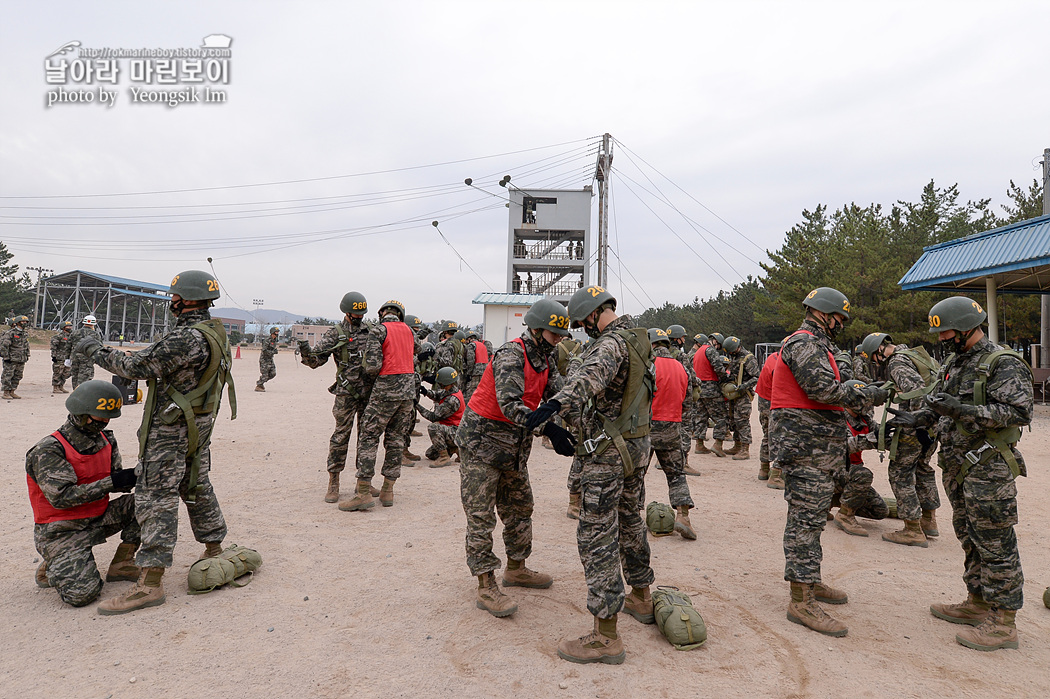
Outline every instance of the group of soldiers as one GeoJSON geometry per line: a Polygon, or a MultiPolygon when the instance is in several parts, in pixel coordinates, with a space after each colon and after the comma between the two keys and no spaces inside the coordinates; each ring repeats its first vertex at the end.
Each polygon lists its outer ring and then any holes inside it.
{"type": "MultiPolygon", "coordinates": [[[[92,337],[101,342],[101,335],[98,331],[95,316],[88,314],[82,320],[83,326],[74,332],[72,323],[68,321],[63,324],[60,331],[53,336],[50,342],[52,369],[52,392],[58,394],[68,393],[64,386],[66,380],[71,378],[74,389],[81,384],[92,379],[94,375],[94,364],[81,352],[73,352],[77,343],[86,337],[92,337]]],[[[24,374],[24,367],[30,357],[28,330],[29,317],[22,315],[11,319],[11,328],[0,336],[0,357],[3,361],[0,399],[15,400],[22,398],[15,392],[24,374]]]]}

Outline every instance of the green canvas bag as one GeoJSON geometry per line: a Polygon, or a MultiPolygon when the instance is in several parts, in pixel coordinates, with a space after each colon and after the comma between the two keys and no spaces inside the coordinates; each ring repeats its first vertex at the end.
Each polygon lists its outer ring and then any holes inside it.
{"type": "Polygon", "coordinates": [[[646,524],[651,534],[655,537],[659,537],[671,535],[674,531],[675,515],[675,511],[668,505],[655,501],[648,503],[646,510],[646,524]]]}
{"type": "Polygon", "coordinates": [[[688,595],[671,586],[659,586],[652,594],[656,624],[664,636],[678,650],[690,650],[698,648],[707,640],[706,626],[700,614],[694,607],[688,595]]]}

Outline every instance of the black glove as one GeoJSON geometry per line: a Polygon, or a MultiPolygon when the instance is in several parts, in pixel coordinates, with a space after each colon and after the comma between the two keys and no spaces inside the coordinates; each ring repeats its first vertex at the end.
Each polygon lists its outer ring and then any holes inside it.
{"type": "Polygon", "coordinates": [[[421,385],[419,390],[422,395],[427,397],[431,397],[431,393],[426,387],[421,385]]]}
{"type": "Polygon", "coordinates": [[[111,476],[113,483],[113,491],[126,493],[131,492],[136,483],[137,479],[134,469],[122,469],[111,472],[111,476]]]}
{"type": "Polygon", "coordinates": [[[559,412],[561,408],[560,402],[552,399],[542,404],[528,415],[526,422],[527,429],[531,431],[535,429],[559,412]]]}
{"type": "Polygon", "coordinates": [[[543,434],[550,439],[553,447],[556,453],[563,456],[575,456],[575,451],[576,439],[569,431],[552,422],[548,422],[543,429],[543,434]]]}
{"type": "Polygon", "coordinates": [[[927,430],[924,428],[920,428],[916,430],[916,436],[924,452],[928,450],[934,443],[934,441],[927,430]]]}
{"type": "Polygon", "coordinates": [[[868,385],[861,389],[860,390],[866,399],[871,402],[873,406],[879,406],[885,403],[889,395],[887,390],[875,385],[868,385]]]}
{"type": "Polygon", "coordinates": [[[299,340],[298,342],[299,350],[301,355],[307,355],[311,353],[311,348],[308,341],[304,340],[299,340]]]}
{"type": "Polygon", "coordinates": [[[977,413],[976,406],[963,404],[958,398],[946,393],[940,393],[926,397],[926,404],[937,414],[949,417],[956,420],[965,417],[976,417],[977,413]]]}
{"type": "Polygon", "coordinates": [[[53,355],[52,354],[51,359],[52,363],[57,363],[63,361],[53,355]]]}
{"type": "Polygon", "coordinates": [[[431,358],[435,355],[436,350],[432,347],[423,350],[419,352],[416,356],[420,361],[424,361],[431,358]]]}
{"type": "Polygon", "coordinates": [[[436,375],[433,373],[430,374],[422,375],[421,380],[425,381],[433,385],[436,380],[436,375]]]}
{"type": "Polygon", "coordinates": [[[77,344],[74,349],[74,353],[80,352],[90,358],[93,358],[96,352],[104,346],[94,337],[83,337],[77,344]]]}

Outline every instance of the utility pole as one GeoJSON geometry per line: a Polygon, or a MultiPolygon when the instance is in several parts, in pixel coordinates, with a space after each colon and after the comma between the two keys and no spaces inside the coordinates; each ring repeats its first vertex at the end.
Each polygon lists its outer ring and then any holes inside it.
{"type": "MultiPolygon", "coordinates": [[[[1045,292],[1041,297],[1041,313],[1040,352],[1039,365],[1043,368],[1050,368],[1050,297],[1045,292]]],[[[1042,183],[1043,193],[1043,215],[1050,215],[1050,148],[1045,148],[1043,155],[1043,179],[1042,183]]]]}
{"type": "Polygon", "coordinates": [[[46,273],[50,275],[54,273],[53,270],[40,267],[27,267],[27,271],[37,271],[38,275],[35,288],[35,296],[32,326],[37,328],[38,312],[40,289],[40,282],[43,274],[46,273]]]}
{"type": "Polygon", "coordinates": [[[256,326],[256,340],[260,340],[261,336],[261,327],[258,326],[257,316],[256,315],[260,307],[265,303],[263,299],[253,299],[252,302],[255,307],[255,311],[253,311],[252,316],[253,322],[256,326]]]}
{"type": "Polygon", "coordinates": [[[609,178],[611,174],[612,152],[612,141],[609,132],[602,135],[602,144],[598,155],[595,178],[598,184],[599,196],[597,239],[597,285],[607,288],[608,246],[608,216],[609,178]]]}

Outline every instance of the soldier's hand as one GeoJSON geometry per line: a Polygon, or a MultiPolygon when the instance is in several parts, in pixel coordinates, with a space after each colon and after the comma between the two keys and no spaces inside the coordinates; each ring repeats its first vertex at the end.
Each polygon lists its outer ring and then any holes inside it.
{"type": "Polygon", "coordinates": [[[436,376],[433,372],[432,374],[421,375],[421,380],[425,381],[433,385],[436,380],[436,376]]]}
{"type": "Polygon", "coordinates": [[[53,364],[55,363],[59,363],[57,362],[62,361],[58,358],[52,355],[51,360],[53,364]]]}
{"type": "Polygon", "coordinates": [[[526,425],[527,429],[531,431],[537,428],[560,411],[561,405],[559,401],[552,399],[542,404],[527,416],[526,425]]]}
{"type": "Polygon", "coordinates": [[[889,394],[887,390],[877,385],[870,384],[859,390],[873,406],[879,406],[885,403],[889,394]]]}
{"type": "Polygon", "coordinates": [[[927,396],[926,401],[927,405],[935,412],[940,415],[946,416],[956,420],[965,417],[971,417],[976,416],[977,410],[976,406],[968,405],[963,404],[958,398],[947,393],[942,392],[932,396],[927,396]]]}
{"type": "Polygon", "coordinates": [[[419,390],[422,395],[427,397],[431,397],[431,393],[426,387],[421,385],[419,390]]]}
{"type": "Polygon", "coordinates": [[[137,478],[134,470],[130,469],[122,469],[111,472],[111,476],[113,483],[113,491],[128,493],[134,488],[137,478]]]}
{"type": "Polygon", "coordinates": [[[298,340],[298,345],[299,351],[301,355],[306,355],[310,354],[311,349],[308,341],[304,340],[298,340]]]}
{"type": "Polygon", "coordinates": [[[543,434],[549,438],[556,453],[563,456],[574,456],[575,452],[576,440],[572,433],[556,424],[552,422],[548,422],[544,428],[543,434]]]}
{"type": "Polygon", "coordinates": [[[83,337],[77,344],[74,349],[74,352],[78,352],[83,354],[92,359],[96,353],[102,348],[103,344],[93,337],[83,337]]]}
{"type": "Polygon", "coordinates": [[[417,357],[420,361],[424,361],[434,356],[435,352],[435,348],[429,347],[417,353],[417,357]]]}

